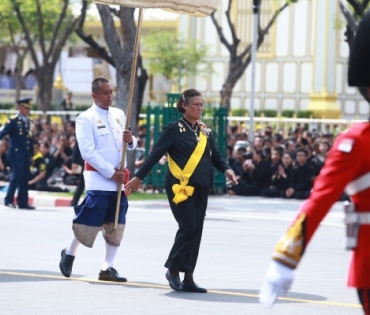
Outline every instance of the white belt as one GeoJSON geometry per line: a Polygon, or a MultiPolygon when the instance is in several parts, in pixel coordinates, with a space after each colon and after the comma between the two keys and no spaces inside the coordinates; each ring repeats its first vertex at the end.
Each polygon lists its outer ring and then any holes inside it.
{"type": "Polygon", "coordinates": [[[368,188],[370,188],[370,172],[369,172],[354,180],[347,185],[345,189],[346,193],[351,196],[352,195],[356,194],[368,188]]]}
{"type": "Polygon", "coordinates": [[[356,212],[352,213],[349,213],[345,214],[344,222],[347,224],[358,223],[361,225],[366,225],[370,224],[370,212],[356,212]]]}

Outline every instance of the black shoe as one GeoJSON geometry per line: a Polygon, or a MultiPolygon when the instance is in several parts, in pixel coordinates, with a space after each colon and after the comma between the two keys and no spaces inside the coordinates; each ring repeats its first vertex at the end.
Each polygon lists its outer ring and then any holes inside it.
{"type": "Polygon", "coordinates": [[[166,278],[169,282],[170,287],[175,291],[183,291],[183,287],[182,285],[179,277],[174,277],[173,279],[170,275],[170,271],[168,269],[165,275],[166,277],[166,278]]]}
{"type": "Polygon", "coordinates": [[[64,276],[69,278],[72,272],[73,263],[75,258],[75,256],[70,255],[66,254],[66,249],[63,249],[61,253],[61,260],[59,266],[61,271],[64,276]]]}
{"type": "Polygon", "coordinates": [[[5,206],[8,207],[15,209],[17,207],[12,203],[5,203],[5,206]]]}
{"type": "Polygon", "coordinates": [[[126,278],[119,276],[118,272],[112,267],[109,267],[108,269],[104,271],[102,270],[100,271],[98,279],[104,281],[122,282],[126,282],[127,280],[126,278]]]}
{"type": "Polygon", "coordinates": [[[32,206],[28,205],[27,205],[23,207],[19,206],[18,208],[20,209],[29,210],[35,210],[36,208],[32,206]]]}
{"type": "Polygon", "coordinates": [[[182,285],[183,291],[188,292],[203,293],[207,293],[207,289],[199,287],[195,282],[193,285],[188,285],[183,282],[182,281],[182,285]]]}

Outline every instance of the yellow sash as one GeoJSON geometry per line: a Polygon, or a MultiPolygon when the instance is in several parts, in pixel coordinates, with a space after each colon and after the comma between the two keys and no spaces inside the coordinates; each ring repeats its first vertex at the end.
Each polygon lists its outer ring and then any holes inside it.
{"type": "Polygon", "coordinates": [[[175,184],[171,187],[175,195],[173,199],[173,203],[177,204],[184,201],[193,194],[195,188],[191,186],[187,186],[190,178],[198,164],[204,152],[206,145],[207,141],[207,137],[200,131],[200,140],[185,166],[183,170],[181,170],[174,160],[168,154],[169,169],[174,177],[180,180],[180,184],[175,184]]]}

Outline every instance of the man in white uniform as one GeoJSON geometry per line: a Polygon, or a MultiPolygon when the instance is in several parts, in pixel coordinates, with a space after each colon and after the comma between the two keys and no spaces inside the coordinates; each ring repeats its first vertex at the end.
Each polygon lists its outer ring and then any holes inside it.
{"type": "Polygon", "coordinates": [[[123,146],[123,142],[127,143],[128,150],[134,150],[137,145],[137,139],[133,137],[130,130],[124,130],[126,119],[124,112],[117,108],[110,108],[113,98],[112,87],[108,80],[101,78],[97,78],[92,83],[92,96],[95,103],[87,110],[78,116],[76,122],[76,135],[82,158],[85,160],[84,176],[86,188],[86,196],[82,203],[74,207],[75,215],[72,227],[74,234],[68,247],[62,250],[60,265],[60,270],[64,276],[70,277],[77,247],[80,243],[91,248],[99,231],[102,230],[102,234],[106,242],[106,255],[99,276],[99,280],[125,282],[126,278],[120,276],[112,266],[122,238],[126,222],[126,214],[128,207],[127,198],[123,190],[121,197],[118,229],[113,229],[117,199],[117,187],[118,183],[124,184],[124,180],[129,180],[127,171],[120,171],[120,164],[123,146]]]}

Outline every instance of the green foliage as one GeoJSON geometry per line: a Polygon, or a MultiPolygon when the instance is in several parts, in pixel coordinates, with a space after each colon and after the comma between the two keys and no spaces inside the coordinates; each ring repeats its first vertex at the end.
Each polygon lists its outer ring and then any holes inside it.
{"type": "Polygon", "coordinates": [[[239,117],[243,116],[247,116],[248,115],[248,111],[245,109],[231,109],[230,112],[231,116],[239,117]]]}
{"type": "Polygon", "coordinates": [[[143,48],[143,54],[149,62],[149,70],[150,74],[161,74],[171,81],[172,84],[177,84],[178,91],[182,91],[182,80],[190,76],[202,73],[211,73],[210,66],[205,60],[208,50],[207,46],[199,44],[197,41],[188,41],[173,32],[165,31],[166,32],[153,31],[144,39],[143,48]]]}
{"type": "Polygon", "coordinates": [[[292,118],[295,113],[295,111],[293,110],[284,110],[281,112],[281,116],[283,117],[292,118]]]}
{"type": "MultiPolygon", "coordinates": [[[[2,32],[0,39],[1,42],[6,43],[11,43],[11,34],[16,37],[23,36],[22,28],[14,9],[15,4],[19,6],[28,29],[33,39],[38,38],[39,34],[39,25],[40,19],[37,11],[36,0],[1,0],[0,5],[0,26],[2,30],[7,30],[6,32],[2,32]]],[[[40,0],[40,3],[43,20],[43,30],[46,42],[56,35],[53,31],[54,26],[60,15],[62,6],[64,1],[60,0],[40,0]]],[[[66,13],[67,17],[72,17],[72,10],[68,9],[66,13]]],[[[59,32],[60,34],[64,30],[66,23],[64,22],[59,32]]]]}
{"type": "Polygon", "coordinates": [[[315,114],[311,111],[298,111],[297,114],[297,118],[308,118],[313,117],[313,114],[315,114]]]}
{"type": "Polygon", "coordinates": [[[269,109],[265,109],[263,110],[256,110],[255,113],[255,117],[275,117],[277,116],[277,112],[278,111],[269,109]]]}

